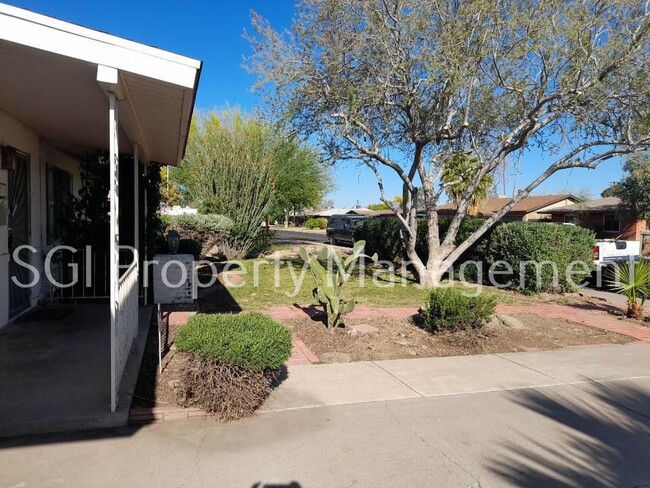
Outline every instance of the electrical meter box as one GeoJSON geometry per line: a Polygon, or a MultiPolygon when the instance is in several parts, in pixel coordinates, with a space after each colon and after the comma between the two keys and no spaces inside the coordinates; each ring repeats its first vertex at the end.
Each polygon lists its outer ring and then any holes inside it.
{"type": "Polygon", "coordinates": [[[195,294],[194,271],[194,257],[190,254],[160,254],[154,256],[153,273],[154,303],[161,304],[190,304],[194,302],[195,294]]]}

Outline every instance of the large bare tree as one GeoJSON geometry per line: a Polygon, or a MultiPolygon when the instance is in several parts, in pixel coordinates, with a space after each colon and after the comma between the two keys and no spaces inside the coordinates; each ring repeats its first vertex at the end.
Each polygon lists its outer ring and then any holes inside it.
{"type": "Polygon", "coordinates": [[[649,147],[648,118],[650,103],[649,56],[650,8],[648,2],[626,0],[305,0],[297,5],[297,15],[290,30],[278,32],[264,19],[253,13],[253,32],[247,34],[254,51],[246,66],[259,77],[256,87],[265,95],[265,105],[277,119],[299,133],[318,138],[334,160],[359,160],[374,172],[385,202],[381,167],[389,168],[400,180],[404,190],[403,208],[395,212],[402,224],[405,250],[423,285],[435,286],[457,258],[519,201],[555,172],[568,168],[594,168],[603,160],[649,147]],[[539,175],[520,190],[504,208],[489,219],[462,244],[454,244],[460,224],[469,210],[475,190],[506,161],[535,146],[545,153],[545,162],[527,160],[539,175]],[[439,238],[437,206],[449,186],[462,183],[464,189],[457,211],[443,240],[439,238]],[[416,202],[424,205],[428,221],[429,260],[423,263],[416,253],[416,202]],[[459,154],[478,159],[478,168],[456,181],[444,181],[445,167],[463,159],[459,154]]]}

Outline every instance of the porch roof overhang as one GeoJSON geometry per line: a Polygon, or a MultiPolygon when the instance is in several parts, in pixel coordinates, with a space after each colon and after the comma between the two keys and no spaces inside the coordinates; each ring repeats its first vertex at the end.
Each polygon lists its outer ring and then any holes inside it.
{"type": "Polygon", "coordinates": [[[109,122],[106,84],[99,83],[101,69],[117,75],[110,89],[116,93],[119,103],[119,135],[120,153],[130,153],[137,142],[140,161],[177,165],[184,155],[202,63],[199,61],[0,3],[0,109],[34,130],[45,140],[65,149],[78,152],[109,148],[109,122]]]}

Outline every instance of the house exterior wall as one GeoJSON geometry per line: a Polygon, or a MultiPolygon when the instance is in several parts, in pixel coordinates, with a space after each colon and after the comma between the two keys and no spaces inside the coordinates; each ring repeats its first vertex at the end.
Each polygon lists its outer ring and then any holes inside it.
{"type": "MultiPolygon", "coordinates": [[[[43,276],[43,266],[45,255],[51,246],[47,246],[47,195],[46,191],[47,167],[48,163],[69,172],[72,176],[72,185],[73,195],[79,192],[81,185],[79,160],[72,156],[42,141],[40,136],[34,131],[13,118],[5,112],[0,111],[0,145],[7,145],[29,155],[30,165],[29,189],[30,215],[30,245],[37,249],[36,253],[31,255],[31,263],[43,276]]],[[[0,259],[0,327],[8,322],[9,296],[9,275],[8,256],[0,259]]],[[[49,292],[49,286],[42,280],[31,289],[31,306],[35,306],[49,292]]]]}
{"type": "Polygon", "coordinates": [[[551,204],[541,208],[536,211],[527,213],[522,220],[527,221],[546,221],[550,220],[549,215],[545,212],[552,209],[565,207],[572,204],[577,203],[573,200],[568,198],[552,204],[551,204]]]}
{"type": "MultiPolygon", "coordinates": [[[[646,220],[624,219],[620,221],[620,230],[617,232],[606,232],[603,228],[603,221],[605,213],[601,212],[585,212],[574,216],[576,224],[592,229],[596,234],[596,238],[601,239],[641,240],[641,232],[648,229],[646,220]]],[[[565,214],[552,214],[552,222],[561,223],[565,223],[565,214]]]]}

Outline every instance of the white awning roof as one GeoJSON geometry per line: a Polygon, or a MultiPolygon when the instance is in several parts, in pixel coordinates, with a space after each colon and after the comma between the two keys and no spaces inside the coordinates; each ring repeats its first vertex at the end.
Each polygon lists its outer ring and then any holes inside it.
{"type": "Polygon", "coordinates": [[[98,66],[118,69],[118,85],[120,140],[120,152],[131,152],[133,141],[139,144],[141,161],[176,165],[183,158],[202,62],[4,4],[0,6],[0,109],[36,131],[45,139],[58,146],[77,151],[108,148],[108,102],[106,94],[98,82],[98,66]]]}

